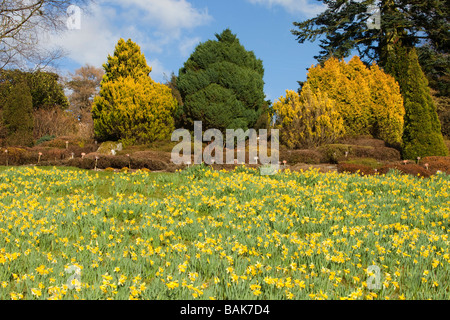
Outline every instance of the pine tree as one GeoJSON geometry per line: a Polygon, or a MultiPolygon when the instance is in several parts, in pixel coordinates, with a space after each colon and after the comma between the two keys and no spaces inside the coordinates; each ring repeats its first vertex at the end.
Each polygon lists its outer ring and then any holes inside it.
{"type": "Polygon", "coordinates": [[[192,128],[194,121],[202,120],[204,129],[215,128],[220,130],[231,129],[248,129],[255,125],[262,112],[265,101],[263,76],[264,72],[262,61],[256,58],[254,53],[245,49],[240,43],[237,37],[227,28],[220,35],[216,34],[216,41],[210,40],[197,46],[195,50],[180,70],[177,82],[177,86],[181,94],[184,104],[183,109],[188,129],[192,128]]]}
{"type": "Polygon", "coordinates": [[[12,84],[10,93],[4,102],[2,114],[3,119],[3,123],[7,131],[6,141],[8,145],[15,146],[33,146],[33,107],[32,98],[29,87],[23,79],[12,84]]]}
{"type": "Polygon", "coordinates": [[[149,77],[152,68],[148,66],[139,46],[130,40],[126,42],[121,38],[117,44],[113,56],[108,56],[107,62],[103,65],[105,72],[101,85],[100,93],[94,100],[92,111],[94,122],[94,132],[100,140],[121,140],[124,144],[148,143],[169,137],[174,128],[173,116],[177,103],[173,97],[170,88],[154,81],[149,77]]]}
{"type": "Polygon", "coordinates": [[[440,124],[435,105],[431,96],[427,80],[419,64],[417,54],[414,48],[409,50],[399,43],[389,58],[386,67],[387,71],[395,76],[400,86],[404,101],[405,113],[404,119],[405,125],[403,136],[403,140],[402,155],[404,159],[416,159],[417,157],[434,156],[443,156],[448,155],[448,150],[444,143],[440,124]]]}
{"type": "Polygon", "coordinates": [[[350,56],[355,48],[362,60],[368,64],[374,61],[384,68],[389,52],[393,49],[395,40],[400,37],[404,46],[410,48],[421,42],[425,39],[429,41],[435,51],[448,53],[450,35],[448,19],[450,7],[446,0],[387,0],[377,1],[373,0],[359,1],[337,0],[319,0],[326,5],[326,9],[315,17],[301,22],[294,22],[295,30],[291,31],[299,43],[307,41],[314,41],[321,36],[320,43],[321,50],[319,55],[315,57],[320,61],[324,61],[333,56],[340,59],[350,56]],[[369,28],[367,22],[371,15],[368,11],[369,5],[376,5],[380,11],[381,20],[379,28],[369,28]]]}

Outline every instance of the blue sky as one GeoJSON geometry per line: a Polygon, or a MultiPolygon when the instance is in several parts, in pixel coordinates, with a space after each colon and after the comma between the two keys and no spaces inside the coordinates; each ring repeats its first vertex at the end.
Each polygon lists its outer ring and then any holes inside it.
{"type": "Polygon", "coordinates": [[[248,51],[252,50],[258,58],[262,60],[265,70],[264,80],[266,97],[273,101],[285,93],[285,89],[298,90],[297,80],[306,80],[307,68],[316,63],[314,56],[318,54],[319,48],[317,43],[298,44],[290,31],[293,27],[293,22],[316,16],[323,8],[318,1],[309,0],[134,0],[98,0],[89,7],[89,12],[82,12],[80,30],[68,30],[58,36],[49,36],[45,40],[46,45],[59,45],[66,51],[67,57],[59,61],[58,68],[63,73],[72,72],[86,63],[99,67],[106,61],[108,54],[112,54],[119,38],[130,39],[139,45],[152,69],[150,76],[158,82],[165,82],[164,74],[169,76],[172,71],[176,74],[199,43],[215,38],[215,34],[229,27],[248,51]]]}

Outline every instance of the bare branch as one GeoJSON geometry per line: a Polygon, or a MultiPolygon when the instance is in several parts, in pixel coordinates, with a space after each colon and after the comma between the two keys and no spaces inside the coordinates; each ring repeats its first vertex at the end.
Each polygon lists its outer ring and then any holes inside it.
{"type": "Polygon", "coordinates": [[[56,33],[63,31],[66,27],[67,9],[70,5],[77,5],[82,8],[86,8],[88,3],[93,2],[92,0],[0,0],[0,70],[9,67],[17,67],[22,69],[33,63],[38,68],[46,66],[50,64],[64,55],[62,50],[58,49],[51,51],[39,48],[39,41],[42,34],[46,34],[51,32],[56,33]]]}

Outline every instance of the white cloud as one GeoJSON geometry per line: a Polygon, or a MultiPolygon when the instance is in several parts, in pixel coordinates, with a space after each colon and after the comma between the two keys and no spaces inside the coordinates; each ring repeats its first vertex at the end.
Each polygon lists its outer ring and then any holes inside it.
{"type": "Polygon", "coordinates": [[[47,46],[58,46],[65,50],[68,58],[82,65],[86,63],[99,67],[105,62],[108,54],[113,52],[115,45],[120,37],[115,28],[112,28],[110,21],[117,17],[116,12],[113,8],[106,8],[94,4],[89,7],[90,15],[81,14],[81,29],[68,30],[58,35],[43,35],[43,41],[40,42],[47,46]]]}
{"type": "Polygon", "coordinates": [[[180,41],[179,49],[182,56],[183,57],[188,57],[193,51],[196,46],[200,43],[201,39],[200,37],[196,37],[192,38],[185,38],[180,41]]]}
{"type": "Polygon", "coordinates": [[[322,4],[315,4],[310,0],[246,0],[253,4],[258,4],[265,5],[269,7],[276,6],[282,6],[287,12],[295,14],[301,13],[307,17],[313,17],[322,12],[323,12],[326,6],[322,4]]]}
{"type": "MultiPolygon", "coordinates": [[[[121,0],[109,0],[112,2],[122,7],[126,12],[130,7],[134,7],[141,11],[142,14],[138,16],[144,19],[149,24],[156,26],[159,30],[171,31],[178,34],[182,29],[190,29],[209,23],[212,19],[206,8],[201,10],[193,7],[191,3],[185,0],[129,0],[125,1],[121,0]]],[[[131,17],[135,20],[135,15],[131,17]]]]}
{"type": "Polygon", "coordinates": [[[170,73],[163,65],[158,59],[154,59],[150,60],[147,60],[147,63],[152,69],[150,76],[153,80],[157,82],[163,83],[167,80],[163,77],[165,76],[170,77],[170,73]]]}
{"type": "Polygon", "coordinates": [[[106,62],[108,54],[112,54],[119,38],[131,39],[140,46],[142,51],[146,56],[148,64],[153,68],[151,76],[163,81],[163,73],[169,74],[160,61],[156,59],[158,54],[169,52],[174,45],[179,49],[179,53],[184,56],[190,52],[194,45],[201,40],[197,37],[192,38],[186,35],[187,31],[210,22],[212,18],[208,13],[207,9],[195,9],[189,1],[183,0],[99,0],[89,6],[88,12],[81,14],[81,30],[68,30],[58,35],[42,35],[42,42],[45,47],[60,46],[67,52],[67,57],[80,65],[89,64],[99,67],[106,62]]]}

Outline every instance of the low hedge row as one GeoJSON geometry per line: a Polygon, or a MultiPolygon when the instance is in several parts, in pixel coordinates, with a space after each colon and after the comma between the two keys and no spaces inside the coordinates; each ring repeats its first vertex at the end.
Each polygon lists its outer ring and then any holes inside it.
{"type": "Polygon", "coordinates": [[[427,169],[421,165],[413,164],[393,164],[385,165],[378,169],[374,169],[368,166],[357,164],[344,163],[340,163],[338,166],[338,172],[343,173],[343,172],[352,173],[357,173],[362,175],[386,174],[390,171],[395,169],[403,173],[422,177],[429,177],[438,171],[431,169],[427,169]]]}

